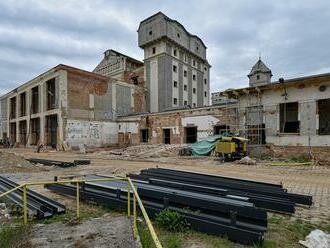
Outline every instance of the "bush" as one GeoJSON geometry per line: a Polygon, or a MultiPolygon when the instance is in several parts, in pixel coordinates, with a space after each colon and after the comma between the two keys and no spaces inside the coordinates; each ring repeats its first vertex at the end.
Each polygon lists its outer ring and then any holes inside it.
{"type": "Polygon", "coordinates": [[[185,218],[177,212],[169,210],[170,209],[165,209],[158,213],[156,217],[156,223],[161,227],[170,231],[178,232],[182,232],[187,230],[189,229],[189,225],[185,218]]]}

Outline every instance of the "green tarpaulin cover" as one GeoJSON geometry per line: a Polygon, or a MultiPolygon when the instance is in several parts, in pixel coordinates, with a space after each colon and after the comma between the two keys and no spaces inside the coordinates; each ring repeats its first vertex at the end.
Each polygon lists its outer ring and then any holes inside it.
{"type": "Polygon", "coordinates": [[[191,145],[192,150],[192,154],[195,156],[208,156],[211,151],[215,148],[215,144],[221,139],[223,135],[218,135],[214,136],[210,136],[204,139],[191,145]]]}

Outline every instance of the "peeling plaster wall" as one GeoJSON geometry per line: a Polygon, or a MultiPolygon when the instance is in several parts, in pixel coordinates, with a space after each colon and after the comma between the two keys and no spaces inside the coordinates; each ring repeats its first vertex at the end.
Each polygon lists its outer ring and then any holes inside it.
{"type": "Polygon", "coordinates": [[[118,124],[114,122],[106,122],[90,121],[72,120],[68,120],[66,127],[66,141],[69,147],[78,147],[80,144],[84,144],[88,146],[95,146],[97,147],[112,144],[117,144],[118,140],[118,135],[117,137],[118,129],[118,124]]]}

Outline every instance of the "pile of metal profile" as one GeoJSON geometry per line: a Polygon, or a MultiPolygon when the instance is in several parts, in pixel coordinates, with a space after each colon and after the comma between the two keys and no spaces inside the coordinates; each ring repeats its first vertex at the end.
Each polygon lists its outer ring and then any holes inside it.
{"type": "Polygon", "coordinates": [[[48,166],[58,166],[63,168],[76,166],[79,165],[83,165],[90,164],[90,160],[75,160],[72,162],[63,161],[53,160],[44,159],[36,158],[27,158],[26,160],[32,163],[37,164],[42,164],[48,166]]]}
{"type": "Polygon", "coordinates": [[[263,208],[270,211],[285,213],[289,214],[294,213],[296,204],[300,204],[309,206],[312,205],[312,196],[290,193],[280,184],[274,184],[249,180],[219,176],[220,175],[205,174],[188,171],[160,168],[149,168],[151,169],[142,170],[139,175],[131,174],[129,176],[134,179],[147,182],[152,185],[162,186],[190,191],[194,192],[198,192],[210,195],[220,195],[227,198],[238,197],[245,197],[258,208],[263,208]]]}
{"type": "MultiPolygon", "coordinates": [[[[258,209],[245,197],[224,197],[220,195],[207,195],[203,193],[183,190],[157,185],[150,184],[144,181],[134,180],[133,182],[137,189],[139,195],[148,213],[151,217],[155,217],[157,213],[166,208],[180,213],[187,221],[192,229],[210,234],[225,236],[230,240],[246,244],[253,244],[262,242],[264,233],[267,229],[267,212],[262,209],[258,209]]],[[[127,206],[127,182],[112,182],[87,182],[82,185],[80,189],[80,198],[88,201],[92,201],[109,206],[119,210],[126,210],[127,206]]],[[[49,189],[61,194],[75,196],[76,192],[76,186],[55,184],[45,186],[49,189]]],[[[106,176],[90,175],[85,178],[90,179],[104,178],[106,176]]]]}
{"type": "MultiPolygon", "coordinates": [[[[66,210],[65,206],[38,193],[27,188],[27,210],[29,215],[34,216],[39,219],[47,218],[51,217],[55,214],[63,214],[66,210]]],[[[18,189],[4,196],[5,199],[23,209],[24,202],[23,204],[23,189],[18,189]]],[[[0,193],[3,193],[16,187],[20,185],[12,181],[5,177],[0,176],[0,193]]]]}

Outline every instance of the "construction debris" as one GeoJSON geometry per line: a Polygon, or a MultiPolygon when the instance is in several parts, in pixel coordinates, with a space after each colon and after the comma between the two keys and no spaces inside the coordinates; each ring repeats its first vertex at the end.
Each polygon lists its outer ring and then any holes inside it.
{"type": "Polygon", "coordinates": [[[330,234],[328,234],[322,231],[322,230],[317,229],[315,230],[314,230],[307,236],[305,241],[300,240],[299,243],[300,244],[308,248],[329,248],[330,246],[330,234]]]}
{"type": "MultiPolygon", "coordinates": [[[[27,209],[29,214],[36,217],[40,219],[51,217],[55,214],[60,214],[65,213],[66,209],[63,205],[29,189],[27,191],[27,209]]],[[[23,208],[24,203],[23,198],[23,189],[18,189],[5,196],[5,199],[19,207],[23,208]]],[[[0,193],[4,193],[18,186],[18,184],[4,177],[0,176],[0,193]]]]}
{"type": "Polygon", "coordinates": [[[252,159],[248,156],[246,156],[241,159],[237,161],[235,161],[239,164],[251,165],[255,165],[257,164],[256,160],[252,159]]]}
{"type": "Polygon", "coordinates": [[[10,220],[10,215],[5,203],[0,203],[0,229],[2,225],[10,220]]]}
{"type": "MultiPolygon", "coordinates": [[[[245,180],[191,172],[159,168],[142,170],[138,175],[133,174],[127,175],[132,178],[149,216],[154,217],[164,208],[180,213],[187,221],[192,229],[214,235],[227,236],[230,240],[245,244],[260,243],[263,239],[263,235],[267,228],[267,214],[266,210],[289,213],[294,213],[295,203],[310,205],[313,199],[309,196],[287,193],[282,185],[245,180]]],[[[120,210],[127,210],[127,182],[110,182],[87,182],[80,189],[81,199],[92,201],[120,210]]],[[[46,185],[47,188],[58,193],[72,196],[76,195],[76,187],[64,185],[46,185]]],[[[89,175],[86,179],[104,178],[107,176],[89,175]]]]}

